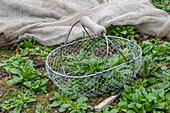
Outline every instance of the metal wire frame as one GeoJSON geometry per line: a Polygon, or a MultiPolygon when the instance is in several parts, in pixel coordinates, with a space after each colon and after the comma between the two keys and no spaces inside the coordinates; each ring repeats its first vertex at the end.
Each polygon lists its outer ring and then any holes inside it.
{"type": "MultiPolygon", "coordinates": [[[[104,32],[103,35],[103,37],[105,37],[107,49],[106,52],[106,56],[103,68],[101,71],[93,73],[93,74],[78,76],[73,76],[66,73],[64,68],[63,65],[63,61],[62,57],[64,50],[64,48],[68,47],[72,45],[78,44],[84,41],[92,40],[92,53],[94,56],[95,57],[94,45],[95,39],[96,39],[100,38],[96,36],[90,36],[85,27],[83,27],[89,38],[87,38],[76,41],[69,43],[67,43],[67,41],[71,32],[71,31],[76,24],[80,22],[81,21],[79,21],[75,23],[70,30],[68,35],[64,44],[59,47],[55,49],[47,56],[46,63],[46,67],[49,78],[54,82],[56,86],[57,86],[62,90],[66,91],[68,93],[77,93],[77,95],[82,96],[82,95],[89,96],[96,96],[94,95],[105,93],[109,91],[119,87],[116,85],[112,85],[112,87],[108,88],[109,90],[105,92],[100,91],[99,86],[100,83],[98,84],[97,85],[94,92],[91,92],[88,94],[85,93],[86,90],[80,91],[81,92],[72,91],[68,91],[64,88],[63,84],[64,84],[72,80],[73,79],[81,79],[93,77],[102,76],[103,73],[106,73],[112,70],[114,70],[123,66],[128,65],[133,65],[132,72],[133,70],[133,74],[128,76],[135,77],[137,73],[141,66],[142,62],[142,50],[139,45],[132,41],[121,37],[111,36],[106,36],[104,32]],[[108,42],[109,43],[114,46],[115,49],[122,55],[126,62],[108,69],[104,70],[105,64],[106,64],[106,60],[108,59],[109,46],[108,42]],[[122,40],[122,42],[128,42],[130,47],[130,52],[133,53],[133,57],[132,59],[128,61],[128,59],[126,58],[112,41],[111,39],[118,40],[122,40]],[[58,51],[60,56],[60,64],[62,67],[62,69],[63,73],[56,71],[52,65],[50,65],[55,63],[50,60],[50,59],[57,56],[54,55],[57,54],[58,51]],[[65,80],[66,81],[61,81],[61,80],[65,80]],[[136,65],[137,63],[137,67],[136,65]]],[[[130,80],[128,81],[124,81],[125,83],[123,84],[125,84],[130,81],[130,80]]],[[[99,80],[100,78],[96,79],[99,80]]],[[[78,83],[77,85],[79,85],[78,83]]]]}

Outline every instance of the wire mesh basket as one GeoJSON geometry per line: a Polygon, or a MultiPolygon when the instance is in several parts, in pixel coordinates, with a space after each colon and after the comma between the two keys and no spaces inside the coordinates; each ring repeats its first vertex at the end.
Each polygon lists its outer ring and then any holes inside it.
{"type": "MultiPolygon", "coordinates": [[[[124,38],[112,36],[106,36],[104,32],[102,32],[102,37],[94,36],[69,43],[66,43],[69,36],[69,34],[67,38],[65,44],[52,51],[48,56],[46,60],[46,67],[47,73],[49,77],[54,83],[57,86],[62,90],[68,93],[74,93],[78,96],[92,96],[101,95],[109,92],[121,87],[125,84],[131,82],[138,72],[141,66],[142,62],[142,51],[139,45],[132,41],[124,38]]],[[[83,24],[83,27],[89,36],[87,31],[83,24]]],[[[75,24],[71,27],[70,33],[75,24]]]]}

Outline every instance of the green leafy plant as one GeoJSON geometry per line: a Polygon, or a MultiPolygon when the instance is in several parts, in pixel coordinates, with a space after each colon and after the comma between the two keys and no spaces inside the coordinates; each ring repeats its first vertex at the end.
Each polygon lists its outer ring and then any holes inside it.
{"type": "Polygon", "coordinates": [[[52,107],[56,107],[61,105],[67,103],[71,102],[71,100],[76,98],[74,94],[70,95],[69,96],[66,92],[62,91],[62,92],[59,93],[59,92],[54,93],[54,97],[49,99],[50,100],[56,100],[51,104],[49,105],[52,107]]]}
{"type": "Polygon", "coordinates": [[[27,47],[24,49],[20,49],[21,53],[20,51],[21,56],[24,56],[28,55],[29,51],[29,48],[27,47]]]}
{"type": "Polygon", "coordinates": [[[54,100],[52,104],[48,105],[51,107],[55,107],[60,106],[59,112],[64,112],[68,109],[70,111],[72,112],[70,113],[85,113],[85,110],[90,109],[92,110],[93,109],[89,104],[85,103],[88,99],[87,97],[82,97],[78,98],[75,102],[73,101],[77,98],[75,94],[72,94],[68,95],[67,93],[63,92],[56,92],[54,95],[54,97],[49,99],[50,100],[54,100]]]}
{"type": "Polygon", "coordinates": [[[139,75],[144,78],[146,77],[150,77],[148,83],[151,84],[157,84],[155,83],[159,82],[168,81],[166,80],[170,77],[169,76],[167,73],[169,68],[168,67],[169,63],[170,65],[169,58],[170,52],[169,54],[170,47],[170,43],[168,42],[162,41],[161,39],[157,38],[158,39],[153,39],[145,41],[143,41],[143,45],[142,43],[141,47],[143,50],[143,65],[139,71],[139,75]]]}
{"type": "Polygon", "coordinates": [[[29,108],[28,102],[29,103],[37,101],[37,99],[34,99],[29,96],[28,93],[25,93],[19,92],[16,90],[14,90],[13,98],[6,100],[4,103],[0,104],[0,106],[4,109],[8,111],[13,108],[15,108],[13,111],[13,113],[20,113],[23,108],[26,109],[24,108],[29,108]]]}
{"type": "Polygon", "coordinates": [[[84,102],[88,100],[88,98],[86,97],[81,97],[77,99],[76,102],[73,102],[62,104],[60,110],[59,108],[59,112],[63,112],[67,110],[67,109],[72,112],[69,113],[85,113],[85,110],[89,109],[93,110],[93,107],[86,103],[84,102]]]}
{"type": "Polygon", "coordinates": [[[2,63],[0,63],[0,66],[3,66],[7,71],[8,73],[10,69],[14,67],[13,66],[12,63],[15,62],[17,62],[21,64],[24,64],[28,58],[29,57],[22,57],[21,55],[17,54],[16,55],[7,60],[2,61],[2,63]]]}
{"type": "Polygon", "coordinates": [[[170,49],[170,42],[161,42],[158,38],[157,40],[153,39],[152,38],[151,43],[149,40],[141,42],[143,43],[141,47],[143,51],[143,56],[150,55],[154,58],[157,63],[165,63],[170,64],[170,58],[169,60],[170,51],[169,53],[170,49]],[[159,43],[163,43],[164,44],[159,44],[159,43]]]}
{"type": "Polygon", "coordinates": [[[22,56],[17,54],[15,57],[12,57],[8,60],[2,62],[4,63],[0,64],[0,65],[4,66],[5,69],[13,75],[12,77],[13,79],[6,82],[8,85],[12,86],[19,83],[24,85],[27,91],[29,91],[31,95],[33,95],[37,93],[41,94],[46,93],[47,93],[48,81],[50,81],[48,80],[44,73],[43,76],[39,71],[34,68],[35,65],[34,65],[32,60],[28,60],[28,57],[20,57],[22,56]]]}
{"type": "Polygon", "coordinates": [[[46,59],[46,57],[49,53],[50,52],[52,51],[52,48],[46,47],[47,46],[44,47],[41,46],[37,47],[31,51],[31,55],[36,56],[38,56],[44,59],[46,59]]]}
{"type": "Polygon", "coordinates": [[[28,60],[24,63],[25,62],[20,63],[16,61],[12,62],[13,63],[10,65],[14,66],[8,71],[11,72],[13,75],[13,79],[6,82],[7,84],[12,86],[13,85],[20,83],[28,82],[28,81],[32,80],[41,79],[39,78],[43,75],[37,70],[35,70],[34,65],[32,60],[28,60]]]}
{"type": "Polygon", "coordinates": [[[143,60],[143,65],[139,71],[139,76],[144,77],[142,78],[150,77],[150,76],[155,74],[155,72],[161,67],[157,65],[153,62],[155,61],[153,57],[152,59],[152,56],[145,56],[143,60]]]}
{"type": "Polygon", "coordinates": [[[41,94],[46,93],[47,93],[48,81],[50,80],[46,78],[44,79],[33,81],[24,82],[23,85],[24,85],[29,89],[25,89],[29,91],[31,95],[33,95],[37,93],[41,94]]]}
{"type": "MultiPolygon", "coordinates": [[[[94,73],[95,72],[100,72],[103,67],[105,61],[103,60],[101,59],[103,58],[97,57],[96,59],[93,55],[91,56],[86,55],[89,53],[85,52],[82,48],[82,50],[80,50],[80,54],[79,55],[75,55],[65,56],[67,57],[69,61],[67,63],[66,61],[66,66],[65,65],[66,70],[71,71],[69,70],[70,68],[67,68],[67,65],[73,68],[71,68],[74,72],[74,76],[82,76],[94,73]],[[74,71],[75,69],[77,71],[74,71]]],[[[106,64],[105,69],[108,69],[121,64],[126,62],[126,61],[120,53],[118,51],[118,54],[114,54],[112,57],[112,58],[107,59],[107,60],[106,64]]],[[[132,58],[132,54],[128,53],[129,49],[127,48],[123,49],[125,50],[120,50],[127,59],[130,60],[132,58]]]]}
{"type": "Polygon", "coordinates": [[[162,83],[158,84],[158,88],[157,86],[155,90],[155,88],[149,87],[146,90],[143,86],[139,85],[133,86],[129,86],[125,85],[124,87],[126,91],[127,92],[123,92],[120,99],[119,98],[120,102],[118,104],[118,109],[121,111],[135,113],[135,112],[139,113],[148,112],[162,112],[162,113],[166,111],[167,113],[170,109],[169,104],[170,103],[169,99],[170,98],[166,95],[169,94],[169,85],[170,85],[167,81],[166,83],[162,83]]]}
{"type": "Polygon", "coordinates": [[[11,57],[9,55],[2,51],[1,50],[0,56],[4,61],[5,59],[11,57]]]}
{"type": "Polygon", "coordinates": [[[170,69],[166,69],[168,70],[159,70],[156,72],[155,73],[155,77],[157,77],[157,79],[161,82],[166,81],[170,82],[170,69]]]}
{"type": "Polygon", "coordinates": [[[159,9],[161,9],[168,12],[170,15],[170,11],[169,13],[170,9],[169,2],[170,4],[169,0],[150,0],[155,7],[159,9]]]}
{"type": "Polygon", "coordinates": [[[20,54],[22,56],[31,55],[40,57],[44,59],[46,58],[46,57],[49,53],[50,52],[52,51],[52,47],[42,46],[36,43],[35,37],[33,37],[28,40],[24,39],[23,41],[18,44],[15,44],[14,47],[16,47],[17,54],[20,54]]]}
{"type": "Polygon", "coordinates": [[[33,37],[28,40],[24,39],[23,40],[23,41],[18,44],[12,45],[15,47],[20,48],[24,48],[31,47],[35,45],[36,45],[36,41],[34,36],[31,36],[33,37]]]}
{"type": "Polygon", "coordinates": [[[47,113],[51,108],[52,107],[48,106],[45,108],[41,105],[37,104],[39,105],[36,105],[37,110],[36,108],[35,113],[47,113]]]}
{"type": "MultiPolygon", "coordinates": [[[[113,110],[113,106],[109,105],[105,105],[102,109],[102,113],[119,113],[117,112],[119,111],[116,107],[115,105],[113,110]],[[110,109],[112,110],[109,110],[110,109]]],[[[101,113],[100,111],[99,113],[101,113]]]]}
{"type": "Polygon", "coordinates": [[[120,26],[116,25],[112,25],[108,27],[107,30],[107,35],[110,35],[122,37],[126,37],[130,39],[133,38],[139,38],[139,31],[136,30],[134,26],[125,26],[127,25],[120,26]]]}

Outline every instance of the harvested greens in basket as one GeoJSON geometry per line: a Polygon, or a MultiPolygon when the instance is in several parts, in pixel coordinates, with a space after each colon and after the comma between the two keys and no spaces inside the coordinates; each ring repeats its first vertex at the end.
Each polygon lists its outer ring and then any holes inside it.
{"type": "MultiPolygon", "coordinates": [[[[87,52],[82,49],[81,48],[80,53],[81,54],[77,55],[74,54],[66,56],[67,59],[68,57],[68,61],[66,62],[65,63],[65,67],[64,67],[66,72],[74,71],[73,76],[83,76],[91,74],[95,73],[93,72],[98,72],[102,70],[103,68],[104,62],[105,62],[104,59],[106,58],[102,59],[101,57],[95,57],[94,55],[88,56],[88,52],[87,52]]],[[[111,58],[107,59],[105,68],[104,69],[108,69],[126,62],[126,61],[120,53],[116,54],[113,54],[111,58]]],[[[127,48],[123,49],[125,50],[121,50],[124,56],[129,60],[131,60],[133,56],[131,56],[133,55],[128,53],[129,49],[127,48]]],[[[123,70],[122,71],[123,73],[123,70]]]]}

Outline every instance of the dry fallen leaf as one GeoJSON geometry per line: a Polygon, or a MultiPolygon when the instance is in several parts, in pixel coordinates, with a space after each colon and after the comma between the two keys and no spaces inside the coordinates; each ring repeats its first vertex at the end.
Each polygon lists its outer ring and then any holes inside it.
{"type": "Polygon", "coordinates": [[[15,50],[16,54],[19,54],[18,49],[18,48],[15,50]]]}
{"type": "Polygon", "coordinates": [[[143,34],[143,38],[146,39],[148,39],[150,36],[151,35],[143,34]]]}

